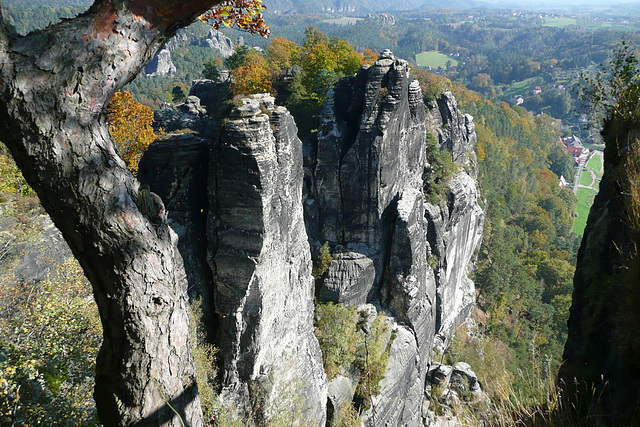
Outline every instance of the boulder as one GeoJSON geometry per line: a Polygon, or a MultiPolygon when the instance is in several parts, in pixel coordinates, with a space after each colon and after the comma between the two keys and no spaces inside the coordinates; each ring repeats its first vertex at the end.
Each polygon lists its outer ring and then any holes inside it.
{"type": "Polygon", "coordinates": [[[159,109],[154,112],[154,129],[162,129],[166,132],[173,132],[183,130],[190,130],[206,136],[211,133],[210,128],[213,124],[206,116],[207,112],[206,108],[201,105],[198,97],[191,95],[186,98],[184,102],[175,105],[163,103],[159,109]]]}
{"type": "Polygon", "coordinates": [[[354,306],[364,304],[371,289],[374,283],[376,274],[374,262],[372,259],[362,254],[354,252],[341,253],[334,254],[333,259],[323,277],[319,291],[319,298],[323,301],[331,301],[337,303],[341,303],[350,306],[354,306]]]}

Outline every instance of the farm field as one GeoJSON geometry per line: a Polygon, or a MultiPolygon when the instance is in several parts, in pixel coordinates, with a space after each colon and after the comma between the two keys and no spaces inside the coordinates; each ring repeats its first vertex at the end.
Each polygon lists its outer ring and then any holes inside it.
{"type": "Polygon", "coordinates": [[[505,86],[503,92],[504,93],[503,97],[506,98],[517,95],[525,95],[537,86],[544,84],[544,78],[539,76],[535,76],[521,81],[515,82],[511,84],[505,86]]]}
{"type": "Polygon", "coordinates": [[[578,203],[576,209],[576,217],[574,218],[573,231],[579,236],[583,235],[590,209],[592,205],[599,188],[599,182],[603,173],[603,153],[600,151],[594,151],[592,156],[588,162],[580,177],[580,181],[577,193],[578,203]]]}
{"type": "Polygon", "coordinates": [[[446,68],[447,61],[451,61],[452,66],[458,66],[458,61],[445,54],[441,53],[437,51],[427,51],[415,55],[416,61],[417,64],[422,67],[430,67],[435,68],[439,67],[446,68]]]}
{"type": "Polygon", "coordinates": [[[543,26],[560,28],[569,26],[573,25],[577,25],[577,21],[575,18],[561,17],[553,17],[551,18],[545,18],[544,21],[543,26]]]}

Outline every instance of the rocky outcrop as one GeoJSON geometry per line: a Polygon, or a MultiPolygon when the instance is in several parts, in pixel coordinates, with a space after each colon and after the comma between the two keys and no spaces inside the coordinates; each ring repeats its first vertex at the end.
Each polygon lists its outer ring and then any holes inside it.
{"type": "Polygon", "coordinates": [[[574,419],[605,419],[613,425],[635,425],[639,417],[640,387],[640,364],[637,357],[640,352],[640,295],[638,288],[640,273],[640,257],[638,253],[640,230],[638,187],[640,164],[639,132],[637,123],[630,123],[616,116],[605,124],[602,134],[606,143],[604,172],[599,191],[591,208],[577,260],[572,303],[568,325],[568,337],[565,347],[563,364],[559,372],[560,386],[564,389],[565,407],[575,410],[574,419]]]}
{"type": "Polygon", "coordinates": [[[472,405],[477,408],[484,404],[489,403],[489,398],[482,388],[477,376],[468,363],[459,362],[452,366],[434,362],[428,371],[426,392],[428,399],[424,406],[429,406],[429,410],[425,411],[427,413],[426,424],[432,426],[457,426],[464,425],[460,422],[459,415],[464,406],[472,405]]]}
{"type": "Polygon", "coordinates": [[[235,51],[235,46],[231,39],[225,35],[223,33],[212,28],[209,32],[208,36],[203,40],[201,41],[201,45],[206,46],[219,51],[222,57],[226,58],[232,55],[235,51]]]}
{"type": "Polygon", "coordinates": [[[154,127],[156,130],[161,129],[167,132],[172,132],[184,130],[189,130],[206,135],[211,132],[210,128],[212,124],[210,119],[207,115],[207,109],[201,105],[200,100],[197,96],[189,95],[184,102],[174,105],[167,103],[163,103],[158,110],[154,111],[154,127]]]}
{"type": "Polygon", "coordinates": [[[153,59],[145,66],[145,73],[148,77],[159,76],[171,76],[176,74],[177,70],[175,66],[171,60],[171,54],[169,50],[165,48],[157,52],[153,59]]]}
{"type": "Polygon", "coordinates": [[[437,321],[436,328],[439,340],[436,344],[442,350],[458,325],[462,324],[469,316],[475,303],[475,287],[468,274],[475,252],[481,244],[485,213],[480,204],[481,197],[477,181],[462,170],[450,179],[446,202],[437,205],[426,203],[426,216],[428,220],[428,239],[437,263],[435,270],[437,278],[437,321]]]}
{"type": "Polygon", "coordinates": [[[427,115],[427,123],[428,129],[438,137],[438,145],[441,150],[445,150],[451,153],[453,161],[465,166],[472,166],[468,169],[474,174],[473,178],[477,177],[475,153],[473,149],[477,141],[473,117],[468,114],[464,114],[458,109],[456,100],[451,92],[445,91],[442,95],[436,98],[428,105],[429,111],[427,115]]]}
{"type": "Polygon", "coordinates": [[[375,280],[376,273],[374,260],[361,253],[356,252],[336,253],[332,261],[322,279],[322,285],[319,290],[319,298],[324,301],[331,301],[337,303],[341,303],[350,306],[357,306],[365,303],[369,292],[375,280]]]}
{"type": "MultiPolygon", "coordinates": [[[[317,144],[304,153],[306,190],[303,197],[303,151],[292,116],[282,107],[273,106],[273,98],[263,95],[246,98],[217,124],[224,84],[197,80],[184,104],[162,107],[156,118],[166,130],[193,129],[198,135],[178,135],[155,143],[140,164],[140,179],[164,199],[172,224],[183,240],[181,248],[192,286],[192,298],[200,297],[216,311],[209,330],[221,350],[223,399],[225,405],[253,418],[258,425],[290,411],[303,415],[309,425],[320,425],[352,400],[363,372],[342,372],[327,385],[317,340],[313,334],[314,284],[311,274],[311,253],[307,233],[315,248],[328,241],[334,257],[315,285],[315,294],[320,300],[360,307],[374,318],[380,313],[388,327],[383,338],[388,354],[388,368],[361,415],[365,426],[420,426],[430,419],[425,396],[433,346],[446,345],[456,327],[468,317],[475,300],[474,284],[466,275],[481,237],[484,214],[480,206],[472,147],[475,141],[473,119],[458,112],[453,96],[447,92],[426,111],[419,85],[413,78],[408,64],[385,50],[375,64],[337,82],[323,109],[317,144]],[[426,152],[427,129],[438,136],[438,149],[449,151],[462,168],[451,180],[439,203],[429,203],[423,192],[423,175],[429,161],[426,152]]],[[[362,334],[372,333],[364,324],[362,334]]]]}
{"type": "MultiPolygon", "coordinates": [[[[188,126],[199,129],[199,134],[177,134],[152,144],[140,164],[139,179],[164,200],[171,225],[181,238],[179,246],[186,266],[192,299],[202,297],[208,332],[222,352],[222,403],[242,415],[252,417],[258,425],[280,416],[306,420],[307,425],[324,426],[326,416],[327,384],[318,343],[313,333],[313,280],[311,274],[311,255],[303,221],[302,198],[302,148],[292,116],[282,107],[275,107],[270,96],[253,96],[231,111],[222,129],[212,121],[196,96],[190,95],[182,105],[164,107],[173,114],[163,123],[170,128],[188,126]]],[[[209,82],[198,82],[191,91],[208,97],[209,82]]]]}
{"type": "Polygon", "coordinates": [[[232,98],[233,95],[228,83],[221,83],[206,79],[201,79],[197,80],[194,80],[188,96],[196,96],[200,101],[200,105],[206,109],[208,115],[212,118],[216,117],[223,103],[232,98]]]}
{"type": "Polygon", "coordinates": [[[269,419],[286,410],[301,411],[308,425],[324,426],[327,389],[318,343],[313,333],[313,287],[310,252],[303,221],[302,204],[302,148],[292,116],[282,107],[274,107],[271,97],[253,97],[232,111],[219,140],[214,146],[209,187],[211,195],[209,226],[209,260],[215,279],[215,304],[219,319],[220,348],[223,355],[225,396],[240,407],[259,398],[262,417],[269,419]],[[283,396],[302,398],[298,408],[285,408],[283,396]]]}
{"type": "Polygon", "coordinates": [[[359,242],[366,244],[378,252],[383,248],[383,228],[389,224],[393,211],[392,205],[405,188],[421,188],[421,179],[425,158],[424,140],[425,136],[424,108],[418,83],[411,78],[408,63],[395,59],[389,51],[385,52],[371,68],[364,68],[356,75],[342,79],[328,96],[328,100],[324,108],[318,134],[318,143],[315,170],[315,193],[319,211],[319,240],[337,243],[359,242]]]}
{"type": "Polygon", "coordinates": [[[312,164],[308,166],[310,187],[306,201],[308,226],[312,239],[319,243],[327,241],[337,253],[327,271],[320,280],[317,294],[320,299],[354,305],[370,302],[386,312],[397,325],[391,348],[388,371],[376,396],[372,396],[375,409],[362,413],[365,425],[421,425],[423,421],[422,407],[426,377],[434,345],[448,342],[456,327],[467,319],[475,302],[475,289],[467,274],[474,253],[481,241],[484,213],[481,207],[473,150],[475,135],[473,119],[460,113],[451,94],[445,92],[426,113],[419,85],[413,78],[406,62],[395,58],[391,52],[385,50],[374,65],[362,68],[357,74],[340,80],[329,94],[322,113],[317,145],[310,150],[312,164]],[[427,165],[426,148],[427,128],[438,135],[438,149],[451,152],[453,159],[465,168],[452,178],[440,204],[429,203],[423,193],[423,173],[427,165]]]}

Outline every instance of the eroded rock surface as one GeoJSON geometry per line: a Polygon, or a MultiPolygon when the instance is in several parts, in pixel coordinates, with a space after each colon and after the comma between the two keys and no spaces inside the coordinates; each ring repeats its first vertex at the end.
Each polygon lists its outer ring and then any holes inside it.
{"type": "Polygon", "coordinates": [[[171,54],[169,50],[165,48],[157,52],[156,56],[145,66],[145,72],[148,77],[159,76],[171,76],[176,74],[177,70],[171,59],[171,54]]]}
{"type": "MultiPolygon", "coordinates": [[[[425,405],[425,390],[434,344],[447,343],[456,326],[466,320],[476,299],[473,284],[466,275],[482,235],[484,213],[480,206],[472,146],[476,142],[472,117],[460,113],[451,94],[445,93],[427,112],[419,86],[406,63],[385,50],[375,64],[339,81],[329,95],[323,110],[317,145],[304,153],[306,190],[303,200],[303,151],[292,116],[267,95],[247,97],[219,124],[211,126],[212,112],[220,109],[219,83],[198,80],[184,103],[164,112],[167,125],[195,127],[205,140],[194,153],[194,164],[208,163],[204,213],[208,214],[205,237],[217,336],[223,360],[223,403],[247,414],[252,413],[256,422],[264,422],[286,409],[302,413],[312,426],[325,424],[327,396],[330,417],[353,398],[360,373],[335,379],[328,388],[312,323],[314,287],[307,230],[315,247],[327,241],[334,252],[327,270],[318,281],[316,294],[322,300],[372,308],[372,313],[381,313],[390,329],[386,336],[390,361],[377,393],[369,396],[372,406],[361,415],[366,426],[418,426],[428,424],[433,417],[425,405]],[[439,136],[439,149],[448,151],[463,168],[452,178],[439,204],[429,203],[423,193],[423,173],[427,164],[425,141],[427,129],[439,136]]],[[[162,192],[169,210],[181,211],[171,198],[189,182],[182,166],[155,166],[155,176],[169,176],[162,192]]],[[[180,219],[172,213],[178,232],[198,212],[182,213],[180,219]]],[[[182,136],[180,141],[197,140],[196,136],[182,136]]],[[[166,156],[174,156],[169,147],[166,156]]]]}
{"type": "Polygon", "coordinates": [[[464,114],[458,109],[456,100],[453,94],[446,90],[442,95],[436,98],[429,106],[429,112],[427,115],[427,122],[429,130],[437,135],[439,147],[452,153],[453,161],[466,166],[474,166],[470,169],[474,174],[475,179],[477,175],[477,171],[475,168],[475,155],[473,148],[477,141],[477,136],[475,132],[475,125],[473,121],[473,117],[468,114],[464,114]]]}
{"type": "Polygon", "coordinates": [[[596,197],[590,211],[582,242],[578,254],[568,329],[568,335],[559,376],[566,407],[574,410],[575,420],[592,416],[609,420],[614,425],[631,425],[637,422],[640,397],[640,366],[638,362],[640,323],[639,265],[640,219],[637,214],[637,200],[633,201],[633,186],[637,186],[638,177],[632,173],[640,162],[640,154],[637,146],[640,134],[637,124],[616,116],[606,122],[602,134],[606,144],[604,155],[604,174],[596,197]],[[583,397],[597,394],[598,400],[583,397]]]}
{"type": "Polygon", "coordinates": [[[156,141],[150,145],[140,162],[138,176],[141,183],[149,186],[153,192],[160,196],[167,211],[170,224],[178,236],[178,248],[183,259],[189,284],[188,292],[191,302],[202,298],[202,309],[205,324],[212,338],[215,334],[212,293],[213,281],[211,272],[206,262],[207,243],[206,238],[206,222],[208,209],[207,182],[209,171],[209,141],[191,134],[175,134],[156,141]]]}
{"type": "Polygon", "coordinates": [[[211,48],[219,51],[222,57],[226,58],[232,55],[235,51],[235,46],[232,40],[221,32],[211,28],[208,35],[204,40],[200,41],[202,45],[207,46],[211,48]]]}
{"type": "Polygon", "coordinates": [[[366,259],[374,265],[375,277],[364,275],[353,254],[338,254],[325,275],[318,294],[321,299],[360,305],[366,292],[366,302],[374,303],[400,324],[389,362],[389,371],[375,400],[377,408],[363,415],[366,425],[420,425],[424,422],[422,410],[426,374],[431,360],[431,352],[436,342],[447,343],[457,326],[467,319],[475,302],[475,287],[467,275],[474,253],[481,241],[484,213],[481,207],[473,150],[476,137],[472,116],[461,114],[451,93],[446,92],[426,111],[419,85],[413,78],[406,62],[395,58],[391,52],[385,50],[374,65],[362,68],[357,74],[340,80],[329,94],[323,110],[318,136],[308,180],[311,184],[306,206],[312,240],[327,242],[337,249],[358,244],[369,249],[366,259]],[[452,178],[440,204],[428,203],[423,193],[423,172],[426,166],[426,129],[438,135],[438,148],[452,153],[453,160],[461,164],[461,170],[452,178]],[[399,395],[413,397],[398,400],[399,395]]]}
{"type": "Polygon", "coordinates": [[[303,399],[301,408],[290,408],[302,412],[310,425],[324,425],[327,388],[318,342],[313,334],[313,284],[309,246],[303,222],[302,201],[302,145],[296,134],[297,129],[292,117],[284,107],[273,107],[273,97],[253,97],[234,110],[219,139],[214,145],[209,188],[211,195],[209,227],[209,260],[215,279],[215,307],[219,316],[220,345],[224,363],[224,384],[226,397],[242,406],[259,396],[263,402],[262,411],[266,419],[278,415],[287,399],[297,395],[303,399]]]}

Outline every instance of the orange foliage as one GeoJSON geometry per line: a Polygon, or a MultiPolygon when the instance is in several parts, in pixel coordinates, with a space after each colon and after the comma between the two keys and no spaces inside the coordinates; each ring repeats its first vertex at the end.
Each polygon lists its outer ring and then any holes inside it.
{"type": "Polygon", "coordinates": [[[235,95],[246,95],[259,93],[272,92],[272,87],[270,77],[271,73],[267,61],[261,54],[249,53],[246,57],[243,65],[231,71],[232,79],[232,90],[235,95]]]}
{"type": "Polygon", "coordinates": [[[216,30],[223,26],[230,27],[234,26],[242,30],[248,31],[252,34],[258,34],[266,38],[270,34],[270,30],[263,18],[262,11],[266,9],[266,6],[262,4],[262,0],[227,0],[200,16],[201,21],[210,23],[216,30]]]}
{"type": "Polygon", "coordinates": [[[364,49],[363,54],[363,58],[362,65],[373,65],[377,59],[378,58],[378,54],[374,51],[370,49],[366,48],[368,49],[364,49]]]}
{"type": "Polygon", "coordinates": [[[146,149],[157,137],[151,126],[153,122],[153,113],[150,108],[134,100],[132,94],[127,91],[117,91],[111,99],[108,106],[108,116],[109,130],[119,153],[131,171],[136,175],[138,168],[138,164],[142,155],[146,149]]]}
{"type": "Polygon", "coordinates": [[[281,70],[288,69],[300,64],[301,48],[294,42],[278,36],[273,39],[267,48],[267,55],[272,68],[275,70],[281,70]]]}

